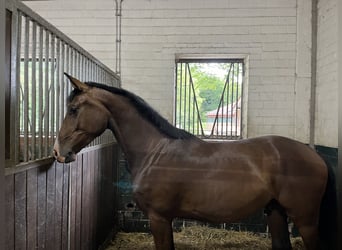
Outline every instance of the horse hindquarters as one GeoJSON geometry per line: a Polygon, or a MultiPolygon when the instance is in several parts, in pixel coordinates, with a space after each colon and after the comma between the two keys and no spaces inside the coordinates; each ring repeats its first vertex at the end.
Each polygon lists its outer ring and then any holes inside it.
{"type": "Polygon", "coordinates": [[[149,211],[148,216],[150,220],[150,227],[153,237],[156,249],[157,250],[174,250],[173,232],[172,229],[172,219],[168,219],[154,212],[150,212],[149,211]]]}

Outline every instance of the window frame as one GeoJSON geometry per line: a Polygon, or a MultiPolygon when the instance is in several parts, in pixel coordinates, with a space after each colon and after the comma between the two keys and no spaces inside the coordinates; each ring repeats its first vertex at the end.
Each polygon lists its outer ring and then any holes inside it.
{"type": "MultiPolygon", "coordinates": [[[[194,134],[199,137],[206,140],[235,140],[245,138],[247,137],[247,102],[248,74],[246,74],[248,67],[248,55],[233,55],[211,54],[204,55],[200,54],[176,54],[175,63],[174,95],[174,102],[173,109],[174,107],[173,118],[173,124],[179,128],[187,130],[192,133],[193,132],[177,124],[177,109],[180,107],[177,107],[177,95],[178,69],[178,64],[183,63],[230,63],[232,62],[237,63],[241,63],[242,67],[241,77],[241,96],[240,111],[239,132],[235,132],[234,135],[226,133],[226,135],[213,135],[213,130],[209,136],[202,133],[201,134],[195,133],[194,134]]],[[[217,117],[216,115],[216,120],[223,119],[223,117],[217,117]]],[[[226,123],[231,118],[225,118],[227,119],[226,123]]],[[[219,106],[217,110],[221,107],[219,106]]],[[[238,129],[237,127],[234,129],[238,129]]]]}

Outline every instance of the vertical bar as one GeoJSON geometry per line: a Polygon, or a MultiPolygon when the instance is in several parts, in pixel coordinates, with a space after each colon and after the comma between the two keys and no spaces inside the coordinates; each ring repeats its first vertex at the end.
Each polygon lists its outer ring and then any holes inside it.
{"type": "Polygon", "coordinates": [[[33,21],[32,28],[32,65],[31,86],[31,94],[32,92],[31,101],[31,109],[32,107],[31,114],[31,125],[32,123],[31,132],[31,156],[32,160],[36,159],[36,122],[37,116],[36,118],[37,111],[36,102],[36,93],[37,89],[36,82],[36,61],[37,61],[36,57],[37,37],[37,27],[36,22],[33,21]]]}
{"type": "Polygon", "coordinates": [[[23,133],[23,137],[24,143],[22,151],[21,149],[23,156],[23,162],[27,162],[29,158],[28,154],[29,148],[29,143],[28,139],[29,135],[29,113],[29,74],[28,70],[29,66],[29,42],[30,32],[29,19],[26,15],[25,18],[25,26],[24,30],[25,34],[24,49],[24,72],[23,93],[23,109],[21,110],[23,113],[23,123],[21,127],[23,133]]]}
{"type": "MultiPolygon", "coordinates": [[[[188,89],[189,87],[188,94],[188,130],[190,133],[191,129],[191,105],[190,107],[191,103],[191,84],[189,80],[188,89]]],[[[187,71],[190,76],[190,68],[188,63],[188,68],[187,70],[189,71],[187,71]]]]}
{"type": "Polygon", "coordinates": [[[178,92],[177,90],[178,86],[178,64],[176,61],[175,68],[175,81],[174,90],[175,92],[174,97],[175,95],[174,104],[174,123],[177,127],[177,108],[178,104],[177,106],[178,92]]]}
{"type": "Polygon", "coordinates": [[[187,99],[186,101],[187,91],[187,64],[188,66],[187,62],[186,65],[184,69],[184,105],[183,116],[184,120],[183,129],[186,129],[186,105],[187,99]]]}
{"type": "Polygon", "coordinates": [[[56,124],[56,131],[53,135],[53,139],[54,141],[59,130],[61,117],[60,118],[61,112],[60,113],[61,106],[60,102],[61,100],[60,96],[61,90],[61,85],[60,81],[61,71],[61,41],[58,37],[57,39],[56,48],[56,100],[56,124]]]}
{"type": "MultiPolygon", "coordinates": [[[[65,91],[64,77],[63,73],[65,70],[65,59],[66,61],[65,52],[65,46],[66,46],[64,42],[62,42],[61,48],[62,46],[61,53],[60,68],[61,70],[60,75],[61,79],[59,80],[60,88],[60,109],[61,109],[59,113],[60,118],[60,122],[59,126],[60,126],[62,121],[63,121],[65,110],[64,112],[65,104],[65,99],[64,95],[65,91]]],[[[59,129],[58,130],[59,132],[59,129]]]]}
{"type": "Polygon", "coordinates": [[[38,149],[38,157],[42,159],[43,151],[43,104],[44,106],[43,97],[43,49],[44,45],[43,44],[43,28],[44,27],[40,26],[39,31],[39,55],[38,76],[38,97],[39,95],[38,104],[38,112],[37,112],[39,116],[38,119],[38,143],[37,141],[38,149]]]}
{"type": "Polygon", "coordinates": [[[46,155],[47,156],[51,151],[51,144],[52,146],[55,130],[55,106],[56,102],[55,95],[55,73],[56,69],[55,50],[55,35],[51,33],[51,49],[50,70],[50,86],[49,90],[50,94],[50,102],[49,117],[50,127],[49,125],[49,129],[48,146],[49,144],[48,151],[46,155]]]}
{"type": "Polygon", "coordinates": [[[241,64],[242,68],[241,73],[241,95],[240,93],[241,97],[241,99],[240,103],[241,101],[240,116],[240,122],[239,120],[240,125],[239,128],[240,134],[239,138],[242,139],[242,128],[243,112],[244,112],[243,107],[244,99],[243,97],[244,93],[244,89],[245,73],[245,64],[243,61],[241,64]]]}
{"type": "Polygon", "coordinates": [[[234,97],[234,93],[233,89],[234,89],[235,80],[236,68],[235,69],[236,64],[237,63],[233,62],[233,69],[232,78],[231,95],[231,99],[230,114],[231,114],[230,121],[231,126],[230,127],[230,138],[232,138],[233,133],[232,129],[233,129],[232,125],[233,125],[232,121],[233,111],[234,97]]]}
{"type": "Polygon", "coordinates": [[[240,71],[240,64],[242,63],[238,62],[238,67],[237,72],[238,72],[237,76],[236,91],[236,100],[235,104],[236,102],[235,109],[235,139],[237,138],[238,132],[238,122],[239,116],[238,112],[240,99],[239,91],[239,87],[240,71]]]}
{"type": "Polygon", "coordinates": [[[183,79],[183,63],[180,63],[180,75],[179,79],[180,81],[179,90],[180,88],[179,93],[180,93],[179,96],[179,128],[182,128],[182,101],[183,79]]]}
{"type": "MultiPolygon", "coordinates": [[[[71,74],[70,53],[70,47],[67,43],[66,45],[66,57],[65,68],[65,72],[71,74]]],[[[63,78],[63,82],[67,84],[64,85],[64,96],[63,100],[66,100],[67,97],[69,92],[69,82],[64,76],[63,78]]],[[[63,118],[66,114],[67,110],[65,109],[63,114],[63,118]]],[[[64,105],[64,108],[66,108],[66,105],[64,105]]]]}
{"type": "Polygon", "coordinates": [[[45,83],[44,94],[44,98],[45,96],[44,103],[44,151],[44,155],[42,156],[46,156],[48,154],[49,134],[49,84],[49,55],[50,47],[49,38],[50,34],[49,34],[48,30],[45,30],[45,71],[44,69],[45,76],[45,80],[44,85],[45,83]]]}
{"type": "Polygon", "coordinates": [[[20,100],[21,76],[20,72],[21,68],[21,53],[22,45],[21,47],[22,39],[22,13],[18,12],[18,24],[17,30],[18,34],[17,41],[17,47],[16,70],[16,76],[14,80],[16,80],[14,84],[15,84],[16,88],[14,92],[12,93],[16,93],[16,96],[14,97],[16,101],[16,117],[14,121],[16,125],[16,132],[15,139],[16,141],[15,146],[16,144],[15,153],[15,159],[17,163],[21,160],[19,159],[20,151],[20,123],[16,121],[20,121],[20,100]]]}

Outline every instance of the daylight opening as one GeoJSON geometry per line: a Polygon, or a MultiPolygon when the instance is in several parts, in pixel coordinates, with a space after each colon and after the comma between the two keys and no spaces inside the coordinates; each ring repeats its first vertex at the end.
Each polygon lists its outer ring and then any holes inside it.
{"type": "Polygon", "coordinates": [[[176,127],[183,129],[201,138],[208,139],[237,139],[241,138],[242,97],[243,89],[244,64],[242,59],[206,60],[190,60],[177,60],[176,65],[175,104],[175,113],[174,120],[176,127]]]}

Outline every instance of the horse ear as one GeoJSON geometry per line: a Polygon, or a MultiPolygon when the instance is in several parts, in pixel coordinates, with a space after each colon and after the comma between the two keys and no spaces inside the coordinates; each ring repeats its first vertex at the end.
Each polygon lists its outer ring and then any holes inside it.
{"type": "Polygon", "coordinates": [[[89,86],[77,79],[73,77],[66,73],[64,73],[65,77],[66,75],[67,77],[70,81],[74,88],[82,91],[85,91],[89,89],[89,86]]]}

